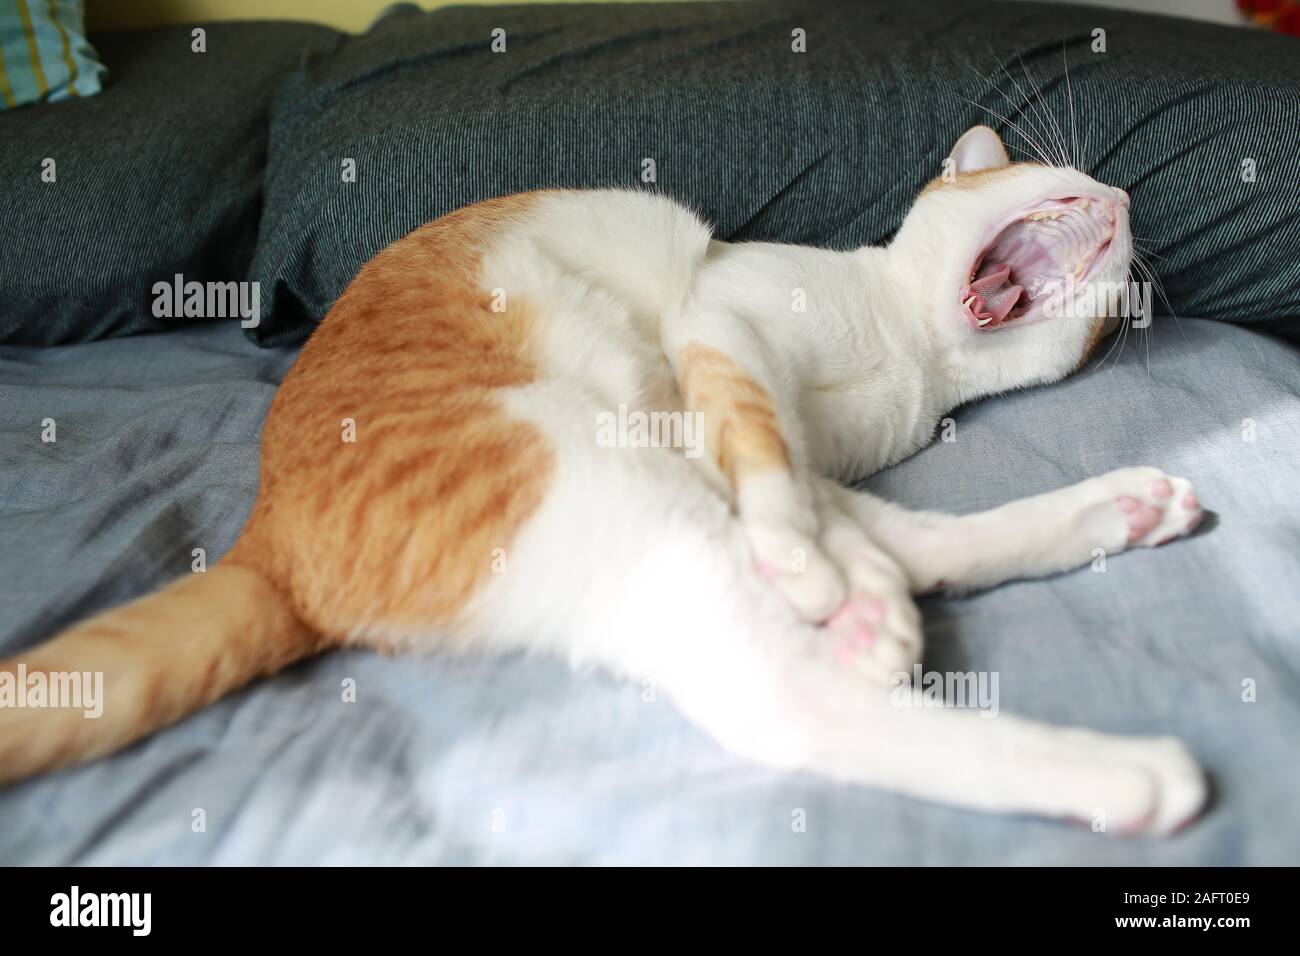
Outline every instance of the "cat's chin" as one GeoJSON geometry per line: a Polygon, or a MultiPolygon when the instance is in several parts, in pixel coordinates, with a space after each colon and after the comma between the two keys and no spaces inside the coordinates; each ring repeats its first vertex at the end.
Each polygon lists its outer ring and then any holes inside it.
{"type": "Polygon", "coordinates": [[[1126,214],[1121,203],[1095,196],[1071,196],[1041,201],[1017,211],[994,227],[974,258],[964,283],[958,291],[958,307],[969,326],[976,332],[989,333],[1011,326],[1025,326],[1058,314],[1052,307],[1073,301],[1077,291],[1096,276],[1112,257],[1112,244],[1120,229],[1126,225],[1126,214]]]}

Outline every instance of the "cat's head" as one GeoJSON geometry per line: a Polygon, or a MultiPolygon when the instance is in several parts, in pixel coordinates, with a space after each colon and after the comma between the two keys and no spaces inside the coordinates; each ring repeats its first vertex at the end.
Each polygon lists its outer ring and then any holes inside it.
{"type": "Polygon", "coordinates": [[[958,375],[972,379],[963,383],[963,392],[972,395],[1056,380],[1079,368],[1119,319],[1132,251],[1127,194],[1072,168],[1012,162],[996,132],[982,125],[965,132],[953,148],[945,172],[921,192],[889,249],[912,270],[930,336],[958,375]]]}

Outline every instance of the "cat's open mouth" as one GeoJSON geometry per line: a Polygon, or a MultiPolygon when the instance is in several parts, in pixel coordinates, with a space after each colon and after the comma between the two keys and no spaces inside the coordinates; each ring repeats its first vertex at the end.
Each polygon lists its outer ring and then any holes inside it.
{"type": "Polygon", "coordinates": [[[1094,197],[1068,197],[1041,202],[1010,217],[975,258],[967,282],[960,290],[959,299],[967,319],[977,331],[992,331],[1012,322],[1029,320],[1042,314],[1042,306],[1055,289],[1059,295],[1070,283],[1081,284],[1105,258],[1115,234],[1116,216],[1114,204],[1094,197]]]}

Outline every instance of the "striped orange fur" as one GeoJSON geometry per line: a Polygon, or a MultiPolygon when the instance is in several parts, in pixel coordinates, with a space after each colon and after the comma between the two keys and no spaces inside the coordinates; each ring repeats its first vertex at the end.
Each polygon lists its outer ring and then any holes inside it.
{"type": "Polygon", "coordinates": [[[350,642],[385,648],[440,629],[453,638],[464,623],[464,608],[490,572],[494,548],[509,548],[515,532],[542,502],[553,465],[552,450],[534,426],[506,417],[497,392],[532,381],[538,372],[532,346],[537,317],[517,295],[499,313],[476,283],[485,246],[503,229],[527,214],[533,199],[527,195],[482,202],[431,222],[383,250],[364,266],[304,348],[274,399],[263,430],[259,495],[242,536],[217,568],[182,579],[158,593],[93,617],[31,651],[0,663],[1,670],[104,672],[104,717],[90,720],[73,711],[0,709],[0,783],[114,750],[217,699],[230,690],[327,647],[350,642]]]}
{"type": "Polygon", "coordinates": [[[382,251],[362,269],[308,344],[275,398],[263,435],[262,489],[236,559],[260,565],[283,586],[297,613],[315,629],[346,639],[436,625],[455,628],[464,605],[490,568],[493,549],[509,547],[512,533],[543,500],[552,451],[533,426],[506,418],[493,394],[499,389],[527,384],[538,374],[531,346],[536,318],[526,302],[511,296],[504,312],[493,312],[491,298],[474,283],[486,241],[528,209],[531,196],[493,200],[448,214],[382,251]],[[343,441],[344,421],[355,423],[355,442],[343,441]]]}
{"type": "Polygon", "coordinates": [[[103,673],[102,714],[87,720],[80,709],[0,709],[0,782],[105,754],[211,703],[255,677],[269,675],[325,644],[296,619],[277,590],[254,570],[225,562],[202,574],[190,574],[161,591],[88,619],[43,645],[0,664],[0,670],[15,674],[20,661],[28,674],[103,673]]]}
{"type": "Polygon", "coordinates": [[[792,467],[789,452],[769,393],[729,356],[709,346],[693,344],[683,349],[679,362],[678,376],[680,388],[689,408],[702,413],[708,444],[715,462],[735,492],[748,476],[776,470],[790,471],[792,467]]]}

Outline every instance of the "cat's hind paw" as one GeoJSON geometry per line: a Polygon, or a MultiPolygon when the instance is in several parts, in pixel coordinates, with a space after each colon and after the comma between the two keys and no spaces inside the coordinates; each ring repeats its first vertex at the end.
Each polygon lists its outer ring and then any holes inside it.
{"type": "Polygon", "coordinates": [[[796,509],[775,508],[751,494],[745,527],[759,575],[825,640],[825,649],[841,665],[879,684],[892,684],[899,671],[909,674],[922,653],[921,615],[912,600],[908,578],[896,561],[875,545],[866,532],[827,495],[816,496],[811,520],[796,509]]]}
{"type": "Polygon", "coordinates": [[[859,527],[843,515],[832,513],[826,516],[823,537],[827,552],[838,562],[848,586],[848,598],[822,625],[839,665],[850,667],[877,683],[888,685],[895,683],[899,672],[910,676],[914,664],[920,662],[923,644],[921,615],[910,595],[906,577],[894,561],[876,547],[859,527]]]}
{"type": "Polygon", "coordinates": [[[1063,762],[1056,766],[1057,784],[1066,786],[1077,809],[1065,815],[1071,820],[1086,824],[1091,822],[1098,831],[1121,837],[1141,835],[1166,836],[1183,829],[1201,813],[1209,794],[1206,778],[1185,744],[1173,738],[1131,738],[1060,729],[1056,751],[1044,760],[1063,762]]]}
{"type": "Polygon", "coordinates": [[[823,625],[833,653],[839,665],[857,670],[877,684],[892,684],[899,674],[911,675],[912,666],[920,660],[919,630],[906,614],[902,614],[883,599],[861,591],[853,594],[823,625]]]}

